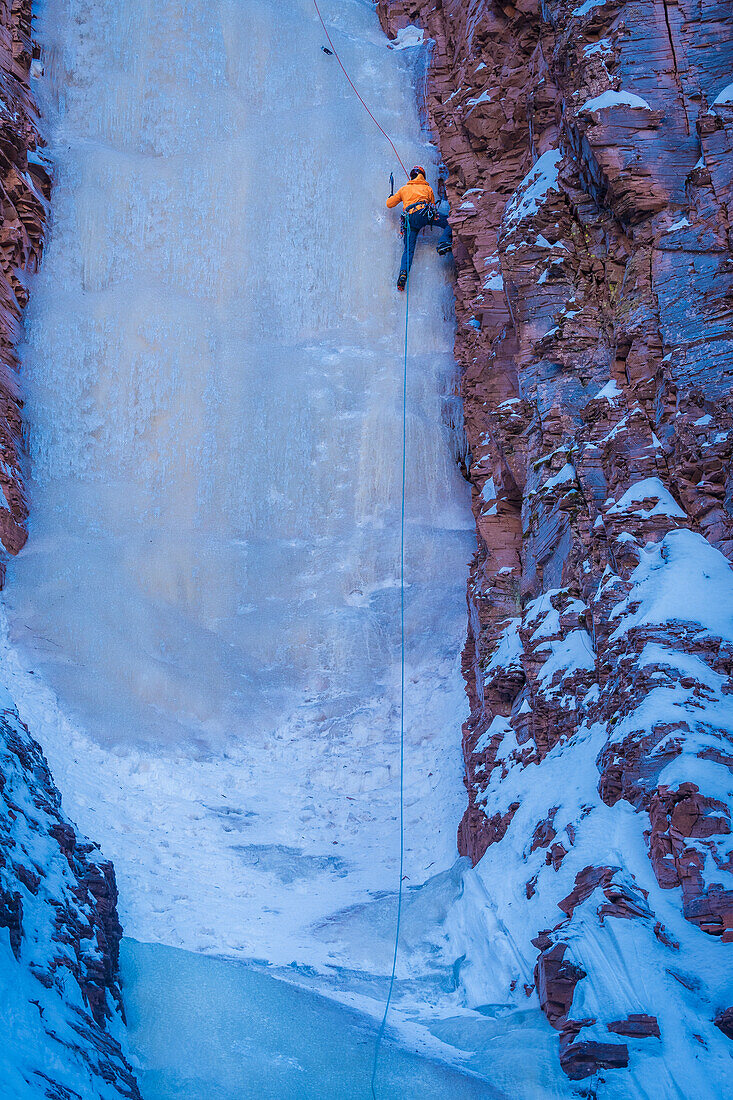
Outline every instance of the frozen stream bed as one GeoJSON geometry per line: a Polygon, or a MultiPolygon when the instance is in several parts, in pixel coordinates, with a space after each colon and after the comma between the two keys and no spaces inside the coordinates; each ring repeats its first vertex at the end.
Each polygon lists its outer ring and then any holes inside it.
{"type": "MultiPolygon", "coordinates": [[[[130,1033],[139,1065],[139,1081],[146,1100],[368,1100],[374,1042],[373,1022],[324,998],[234,961],[212,959],[175,949],[124,940],[122,962],[130,1033]]],[[[382,1052],[378,1081],[380,1100],[419,1096],[424,1100],[500,1100],[503,1095],[476,1079],[387,1043],[382,1052]]]]}

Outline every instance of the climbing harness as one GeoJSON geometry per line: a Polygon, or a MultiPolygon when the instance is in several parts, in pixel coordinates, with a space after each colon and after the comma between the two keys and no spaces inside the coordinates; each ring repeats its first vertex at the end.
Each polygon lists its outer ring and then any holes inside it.
{"type": "MultiPolygon", "coordinates": [[[[401,658],[400,720],[399,838],[399,882],[394,947],[389,985],[384,1011],[376,1037],[370,1085],[372,1097],[376,1100],[376,1080],[380,1050],[385,1030],[394,989],[401,922],[403,894],[404,858],[404,799],[405,699],[405,585],[404,581],[405,539],[406,457],[406,419],[409,301],[409,271],[406,280],[406,294],[402,399],[402,468],[400,546],[400,636],[401,658]]],[[[327,29],[316,0],[312,0],[331,49],[350,86],[372,120],[389,143],[399,163],[409,180],[409,173],[393,141],[374,116],[358,91],[342,62],[327,29]]],[[[390,177],[392,192],[394,194],[394,178],[392,173],[390,177]]]]}
{"type": "Polygon", "coordinates": [[[397,150],[396,146],[389,135],[383,128],[375,117],[358,91],[342,62],[328,31],[318,6],[317,0],[313,0],[315,8],[327,39],[332,51],[349,84],[371,119],[389,143],[398,161],[405,172],[406,175],[409,179],[409,173],[397,150]]]}
{"type": "Polygon", "coordinates": [[[405,214],[408,215],[425,211],[431,219],[438,216],[434,205],[425,199],[418,199],[408,207],[405,208],[405,214]]]}
{"type": "Polygon", "coordinates": [[[428,227],[432,229],[439,219],[439,213],[436,205],[425,199],[418,199],[403,211],[403,224],[407,224],[411,215],[415,215],[424,213],[428,220],[428,227]]]}

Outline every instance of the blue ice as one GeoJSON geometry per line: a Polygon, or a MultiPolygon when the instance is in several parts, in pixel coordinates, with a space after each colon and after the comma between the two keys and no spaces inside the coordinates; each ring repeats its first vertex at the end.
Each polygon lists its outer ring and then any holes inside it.
{"type": "MultiPolygon", "coordinates": [[[[360,1013],[239,962],[126,939],[122,945],[121,959],[131,1044],[139,1062],[139,1080],[145,1100],[360,1100],[368,1100],[376,1025],[360,1013]]],[[[502,1095],[480,1080],[385,1041],[380,1054],[377,1096],[382,1100],[412,1097],[440,1100],[501,1100],[502,1095]]]]}

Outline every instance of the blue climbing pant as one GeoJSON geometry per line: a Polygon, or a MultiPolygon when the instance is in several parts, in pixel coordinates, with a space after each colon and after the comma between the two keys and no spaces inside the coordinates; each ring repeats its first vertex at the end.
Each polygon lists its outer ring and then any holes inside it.
{"type": "Polygon", "coordinates": [[[452,232],[448,220],[447,213],[439,211],[436,220],[430,221],[426,207],[404,214],[403,223],[404,249],[399,273],[407,275],[412,265],[416,243],[420,231],[428,226],[437,225],[443,230],[436,247],[438,251],[450,248],[452,240],[452,232]]]}

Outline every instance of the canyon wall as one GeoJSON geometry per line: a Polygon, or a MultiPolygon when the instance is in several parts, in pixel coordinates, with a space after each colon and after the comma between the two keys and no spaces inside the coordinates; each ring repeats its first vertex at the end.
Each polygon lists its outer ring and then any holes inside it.
{"type": "Polygon", "coordinates": [[[733,239],[733,16],[729,3],[685,0],[378,0],[379,19],[390,36],[415,23],[433,40],[426,110],[447,168],[455,241],[457,337],[478,548],[470,569],[464,674],[472,713],[462,733],[468,806],[459,830],[459,849],[476,863],[518,956],[534,962],[528,977],[519,964],[506,998],[536,998],[559,1037],[559,1059],[569,1078],[598,1081],[606,1071],[627,1069],[655,1095],[709,1095],[676,1076],[700,1071],[700,1089],[718,1089],[733,1050],[733,857],[731,843],[733,691],[733,472],[733,239]]]}
{"type": "Polygon", "coordinates": [[[140,1094],[117,1038],[122,1020],[122,1003],[117,971],[122,930],[116,912],[117,892],[112,864],[102,859],[98,848],[79,835],[61,810],[59,795],[39,747],[20,720],[10,697],[0,688],[0,976],[4,1038],[0,1048],[0,1076],[2,1095],[20,1100],[67,1100],[71,1097],[139,1100],[140,1094]]]}
{"type": "MultiPolygon", "coordinates": [[[[0,1049],[1,1095],[18,1099],[89,1097],[139,1100],[139,1090],[117,1039],[123,1015],[117,972],[121,930],[116,911],[117,892],[112,864],[102,859],[98,848],[79,835],[61,810],[61,799],[40,748],[20,719],[11,697],[0,687],[0,980],[4,1034],[0,1049]]],[[[25,543],[27,510],[22,477],[22,431],[16,350],[21,330],[21,314],[27,300],[27,280],[40,260],[51,179],[40,145],[36,114],[29,88],[32,60],[30,0],[1,0],[0,11],[0,409],[0,582],[8,554],[16,554],[25,543]]]]}
{"type": "Polygon", "coordinates": [[[36,269],[41,255],[50,188],[50,178],[40,145],[37,116],[29,86],[32,67],[41,65],[33,57],[31,34],[31,0],[3,0],[0,4],[0,263],[2,270],[0,277],[0,585],[4,579],[6,555],[19,553],[27,538],[26,521],[28,512],[23,485],[21,406],[16,349],[21,329],[21,315],[28,298],[28,276],[36,269]]]}

